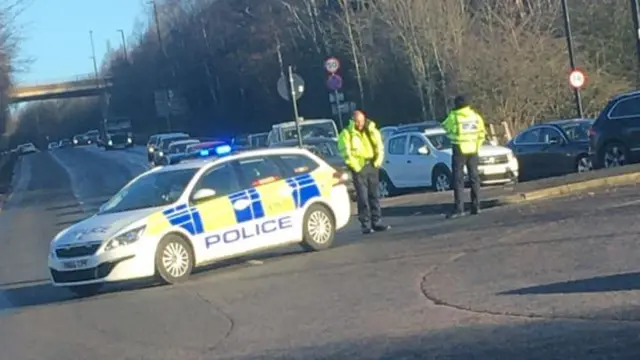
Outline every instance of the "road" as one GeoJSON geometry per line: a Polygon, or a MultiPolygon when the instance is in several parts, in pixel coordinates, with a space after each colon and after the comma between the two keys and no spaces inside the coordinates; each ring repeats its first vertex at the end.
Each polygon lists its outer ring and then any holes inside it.
{"type": "Polygon", "coordinates": [[[191,282],[177,286],[120,286],[88,299],[75,299],[65,290],[52,288],[47,281],[46,261],[49,241],[57,231],[88,215],[131,178],[145,169],[145,154],[138,149],[105,153],[94,148],[77,148],[27,156],[18,164],[14,193],[0,213],[1,242],[0,263],[0,344],[3,359],[253,359],[276,358],[322,359],[330,358],[399,359],[636,359],[640,358],[640,279],[638,246],[640,198],[636,187],[601,190],[567,198],[487,210],[478,216],[448,221],[435,212],[424,214],[409,206],[388,212],[387,220],[394,228],[388,233],[361,238],[355,224],[340,235],[338,245],[329,251],[303,254],[294,248],[244,261],[223,264],[197,274],[191,282]]]}

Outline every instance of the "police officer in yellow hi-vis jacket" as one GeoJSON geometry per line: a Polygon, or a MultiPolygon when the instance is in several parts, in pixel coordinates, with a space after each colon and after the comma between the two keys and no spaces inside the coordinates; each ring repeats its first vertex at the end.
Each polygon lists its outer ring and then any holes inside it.
{"type": "Polygon", "coordinates": [[[382,165],[384,154],[384,146],[382,137],[374,122],[367,118],[362,111],[358,110],[353,113],[353,117],[349,124],[339,135],[338,146],[341,154],[352,173],[357,200],[358,217],[362,227],[363,234],[369,234],[376,231],[387,231],[390,227],[381,223],[381,211],[379,199],[379,169],[382,165]]]}
{"type": "Polygon", "coordinates": [[[483,118],[469,106],[464,96],[459,95],[454,99],[454,108],[448,115],[442,124],[446,132],[452,143],[452,159],[454,194],[454,211],[447,217],[452,218],[464,215],[464,203],[462,198],[464,191],[465,180],[464,177],[464,167],[466,166],[471,187],[471,214],[478,214],[480,210],[479,189],[480,191],[480,181],[478,169],[478,153],[480,148],[484,142],[486,137],[486,130],[483,118]]]}

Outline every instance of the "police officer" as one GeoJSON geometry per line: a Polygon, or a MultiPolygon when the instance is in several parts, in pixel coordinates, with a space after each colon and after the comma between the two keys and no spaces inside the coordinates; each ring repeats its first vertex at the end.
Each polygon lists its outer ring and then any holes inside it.
{"type": "Polygon", "coordinates": [[[471,214],[478,214],[480,210],[479,190],[480,186],[480,181],[478,169],[478,155],[479,149],[485,140],[486,134],[486,130],[483,118],[469,106],[464,96],[460,95],[455,97],[454,102],[454,108],[448,115],[442,125],[444,128],[453,145],[452,163],[453,173],[454,205],[454,211],[447,217],[452,218],[464,215],[464,203],[462,198],[464,190],[464,167],[466,165],[471,186],[471,214]]]}
{"type": "Polygon", "coordinates": [[[363,234],[369,234],[375,231],[385,231],[391,228],[381,222],[381,210],[379,200],[379,169],[382,165],[384,154],[384,148],[381,135],[374,122],[366,118],[364,112],[358,110],[353,113],[353,117],[348,125],[340,134],[338,144],[340,152],[350,170],[351,170],[357,197],[358,217],[361,224],[363,234]]]}

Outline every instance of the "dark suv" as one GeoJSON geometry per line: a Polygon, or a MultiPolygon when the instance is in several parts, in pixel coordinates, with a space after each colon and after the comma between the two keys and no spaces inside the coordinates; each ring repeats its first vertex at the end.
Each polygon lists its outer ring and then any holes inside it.
{"type": "Polygon", "coordinates": [[[612,98],[600,113],[589,131],[590,145],[590,152],[594,168],[608,168],[626,165],[640,160],[640,91],[636,91],[618,95],[612,98]]]}

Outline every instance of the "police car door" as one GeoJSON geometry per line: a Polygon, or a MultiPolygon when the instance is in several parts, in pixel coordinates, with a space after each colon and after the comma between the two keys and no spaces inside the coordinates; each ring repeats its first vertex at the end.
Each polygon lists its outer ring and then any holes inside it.
{"type": "Polygon", "coordinates": [[[246,189],[243,193],[233,195],[231,199],[238,222],[241,227],[243,240],[255,249],[265,248],[298,241],[301,233],[301,221],[296,221],[296,207],[293,196],[292,189],[285,179],[286,173],[275,156],[257,156],[237,160],[239,174],[242,187],[246,189]]]}
{"type": "Polygon", "coordinates": [[[206,262],[212,260],[229,257],[243,251],[244,244],[240,243],[237,230],[238,226],[233,206],[230,200],[231,195],[242,190],[232,161],[215,166],[207,171],[198,181],[193,190],[190,197],[190,208],[195,208],[198,215],[194,217],[199,223],[194,224],[195,240],[193,245],[198,262],[206,262]],[[203,189],[213,190],[216,194],[199,201],[193,199],[195,193],[203,189]]]}

